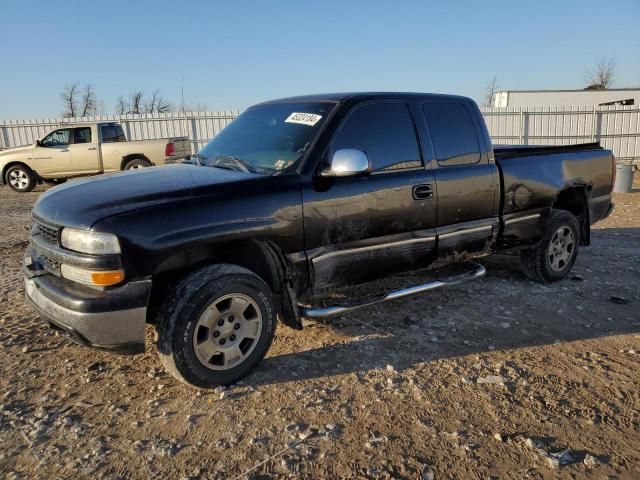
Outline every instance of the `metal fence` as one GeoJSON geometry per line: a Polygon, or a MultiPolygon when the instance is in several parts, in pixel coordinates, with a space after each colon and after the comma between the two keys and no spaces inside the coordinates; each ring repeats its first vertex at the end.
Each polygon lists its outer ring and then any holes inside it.
{"type": "Polygon", "coordinates": [[[628,163],[640,163],[640,108],[636,106],[609,106],[588,108],[583,106],[511,108],[483,108],[482,112],[494,144],[556,145],[592,142],[599,141],[603,147],[613,150],[618,161],[628,163]]]}
{"type": "MultiPolygon", "coordinates": [[[[636,106],[617,106],[586,108],[582,106],[569,107],[487,108],[482,109],[491,136],[495,144],[560,145],[599,141],[604,147],[612,149],[619,161],[640,164],[640,108],[636,106]]],[[[0,149],[31,144],[59,125],[90,121],[116,121],[121,123],[128,138],[134,140],[184,136],[190,139],[193,151],[197,151],[241,112],[236,111],[174,113],[150,115],[109,115],[68,119],[56,118],[22,121],[10,121],[0,122],[0,149]]]]}

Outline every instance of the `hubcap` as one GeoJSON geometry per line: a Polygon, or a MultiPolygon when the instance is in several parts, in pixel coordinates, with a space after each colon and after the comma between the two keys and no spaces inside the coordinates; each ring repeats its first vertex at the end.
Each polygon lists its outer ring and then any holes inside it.
{"type": "Polygon", "coordinates": [[[27,174],[22,170],[13,170],[9,175],[9,181],[11,185],[15,188],[20,189],[25,189],[29,183],[29,179],[27,174]]]}
{"type": "Polygon", "coordinates": [[[196,324],[193,335],[193,346],[195,354],[200,363],[207,368],[214,370],[227,370],[240,364],[255,349],[262,330],[262,315],[256,302],[245,294],[235,293],[223,296],[213,301],[200,316],[196,324]]]}
{"type": "Polygon", "coordinates": [[[139,164],[136,164],[131,166],[130,165],[129,169],[139,169],[143,168],[143,166],[139,164]]]}
{"type": "Polygon", "coordinates": [[[552,236],[548,249],[548,256],[551,269],[555,271],[561,271],[566,267],[570,260],[574,251],[575,243],[574,235],[569,227],[561,226],[552,236]]]}

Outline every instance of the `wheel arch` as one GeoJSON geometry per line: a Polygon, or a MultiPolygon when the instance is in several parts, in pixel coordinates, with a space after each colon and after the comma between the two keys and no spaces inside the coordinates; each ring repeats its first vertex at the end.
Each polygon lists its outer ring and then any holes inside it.
{"type": "Polygon", "coordinates": [[[36,171],[32,169],[29,165],[22,161],[14,160],[9,162],[3,166],[1,176],[1,180],[0,180],[3,185],[7,185],[6,176],[8,171],[12,166],[21,165],[25,167],[35,175],[37,180],[40,181],[40,178],[36,171]]]}
{"type": "Polygon", "coordinates": [[[160,306],[168,291],[182,278],[192,272],[207,265],[222,263],[237,265],[251,271],[267,283],[271,289],[279,308],[278,312],[283,323],[295,329],[302,329],[301,321],[298,314],[296,293],[292,283],[292,270],[285,256],[273,242],[249,239],[250,240],[235,241],[205,246],[176,253],[161,263],[153,277],[153,284],[149,302],[148,317],[148,322],[152,324],[157,312],[153,309],[160,306]]]}
{"type": "Polygon", "coordinates": [[[580,244],[584,246],[590,245],[590,223],[589,198],[590,186],[586,184],[573,184],[567,186],[559,191],[551,208],[568,211],[575,215],[578,220],[580,227],[580,244]]]}
{"type": "Polygon", "coordinates": [[[127,163],[131,161],[136,159],[140,159],[148,162],[152,165],[154,165],[149,158],[145,155],[141,153],[134,153],[123,156],[122,158],[120,166],[120,170],[124,170],[125,167],[127,163]]]}

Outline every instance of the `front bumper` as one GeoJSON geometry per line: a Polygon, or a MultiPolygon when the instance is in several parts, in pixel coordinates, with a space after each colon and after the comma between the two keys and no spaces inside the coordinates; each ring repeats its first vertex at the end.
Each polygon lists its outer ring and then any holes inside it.
{"type": "Polygon", "coordinates": [[[105,291],[93,290],[47,273],[37,262],[31,263],[25,262],[23,266],[26,296],[27,300],[38,312],[42,318],[53,326],[65,331],[73,340],[82,345],[124,354],[144,353],[145,348],[145,329],[148,299],[151,288],[151,280],[128,283],[121,287],[105,291]]]}

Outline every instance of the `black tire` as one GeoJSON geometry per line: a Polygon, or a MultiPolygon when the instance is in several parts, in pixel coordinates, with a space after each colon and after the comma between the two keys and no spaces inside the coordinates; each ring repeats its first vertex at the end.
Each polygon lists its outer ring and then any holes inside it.
{"type": "MultiPolygon", "coordinates": [[[[158,350],[161,361],[168,372],[182,382],[202,388],[212,388],[217,386],[233,384],[251,372],[263,358],[271,345],[275,333],[277,313],[271,290],[263,280],[252,272],[239,266],[224,264],[218,264],[204,267],[190,274],[179,282],[160,309],[158,321],[158,350]],[[235,295],[249,298],[257,307],[261,316],[257,337],[251,344],[244,357],[231,367],[215,366],[211,362],[208,367],[199,359],[195,344],[200,340],[202,326],[198,323],[214,303],[219,307],[218,299],[235,295]]],[[[214,323],[205,333],[203,342],[212,342],[213,348],[218,348],[219,337],[214,338],[218,324],[214,323]]],[[[240,349],[245,338],[238,346],[240,349]]]]}
{"type": "Polygon", "coordinates": [[[129,170],[134,169],[151,167],[153,165],[149,161],[143,158],[135,158],[131,160],[130,160],[125,164],[124,169],[125,170],[129,170]]]}
{"type": "Polygon", "coordinates": [[[33,190],[37,184],[37,175],[27,166],[22,164],[18,164],[10,167],[6,172],[5,177],[5,181],[8,186],[16,192],[23,193],[29,192],[33,190]]]}
{"type": "Polygon", "coordinates": [[[41,179],[46,183],[52,185],[59,185],[66,182],[68,180],[65,178],[56,179],[58,178],[54,179],[41,179]]]}
{"type": "Polygon", "coordinates": [[[571,212],[560,210],[552,210],[543,239],[535,247],[521,251],[521,263],[524,272],[529,279],[543,283],[556,281],[565,278],[573,266],[577,257],[580,243],[580,229],[578,220],[571,212]],[[554,265],[553,243],[556,233],[561,231],[565,233],[570,232],[573,239],[569,253],[569,242],[565,251],[568,256],[567,260],[562,260],[554,265]]]}

